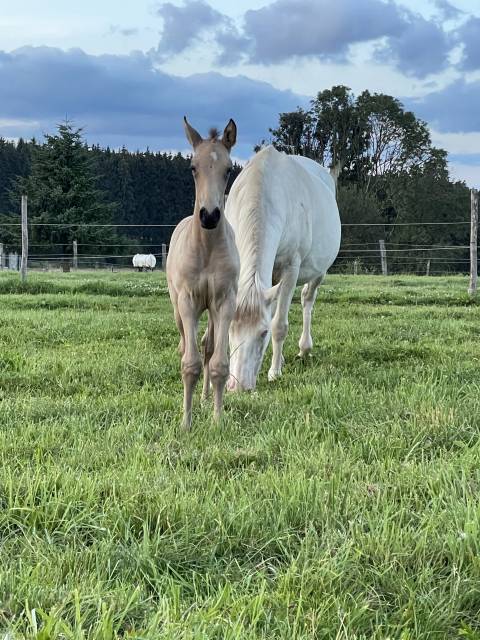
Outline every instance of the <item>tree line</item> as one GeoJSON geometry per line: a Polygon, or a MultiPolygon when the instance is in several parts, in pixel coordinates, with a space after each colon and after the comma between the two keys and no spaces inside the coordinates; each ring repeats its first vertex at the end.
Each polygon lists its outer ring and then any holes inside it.
{"type": "MultiPolygon", "coordinates": [[[[446,152],[433,146],[428,127],[394,97],[365,91],[357,97],[346,86],[336,86],[318,93],[307,108],[280,114],[277,126],[269,130],[267,141],[282,151],[307,156],[330,168],[338,183],[336,193],[344,226],[343,233],[344,252],[337,263],[337,269],[351,269],[351,263],[356,257],[361,270],[378,268],[378,239],[385,239],[388,247],[401,249],[388,255],[392,270],[421,271],[429,258],[436,271],[466,271],[468,251],[440,249],[447,245],[468,245],[468,225],[461,224],[422,226],[423,222],[464,222],[469,216],[469,190],[463,182],[452,182],[449,177],[446,152]],[[434,245],[439,251],[425,253],[412,245],[434,245]]],[[[161,243],[169,240],[172,228],[135,226],[152,224],[174,225],[193,211],[194,187],[190,172],[190,159],[178,154],[143,151],[116,150],[87,146],[82,131],[68,121],[59,125],[55,135],[46,135],[43,141],[9,141],[0,138],[0,240],[9,250],[19,250],[20,229],[9,224],[19,221],[20,193],[29,195],[29,222],[47,226],[32,226],[30,236],[33,255],[71,254],[73,239],[79,241],[79,255],[130,255],[136,251],[159,253],[161,243]],[[99,225],[135,225],[113,227],[99,225]]],[[[230,181],[235,179],[242,167],[236,165],[230,181]]]]}
{"type": "MultiPolygon", "coordinates": [[[[423,270],[429,258],[436,270],[455,271],[468,271],[468,250],[421,251],[411,245],[433,245],[437,248],[449,245],[466,246],[469,241],[469,226],[462,224],[440,225],[421,225],[417,223],[458,223],[469,219],[469,190],[464,183],[450,181],[446,151],[433,146],[428,126],[392,96],[365,91],[357,97],[346,86],[335,86],[319,93],[311,102],[309,108],[280,114],[278,127],[270,129],[271,142],[280,150],[309,157],[330,168],[338,180],[337,197],[343,225],[360,223],[366,226],[344,226],[342,234],[344,247],[355,253],[365,267],[378,266],[378,257],[366,258],[371,252],[378,253],[378,239],[385,239],[390,247],[398,247],[395,253],[389,254],[389,264],[396,270],[423,270]]],[[[345,252],[338,262],[339,268],[352,254],[345,252]]]]}

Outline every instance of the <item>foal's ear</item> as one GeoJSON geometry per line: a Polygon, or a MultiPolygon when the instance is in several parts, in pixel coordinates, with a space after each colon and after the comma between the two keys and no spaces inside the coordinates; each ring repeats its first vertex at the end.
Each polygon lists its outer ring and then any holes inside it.
{"type": "Polygon", "coordinates": [[[204,140],[199,133],[188,123],[186,116],[184,116],[184,125],[186,136],[191,145],[194,149],[204,140]]]}
{"type": "Polygon", "coordinates": [[[229,152],[231,148],[235,145],[237,136],[237,128],[236,123],[231,118],[225,129],[223,135],[222,142],[229,152]]]}

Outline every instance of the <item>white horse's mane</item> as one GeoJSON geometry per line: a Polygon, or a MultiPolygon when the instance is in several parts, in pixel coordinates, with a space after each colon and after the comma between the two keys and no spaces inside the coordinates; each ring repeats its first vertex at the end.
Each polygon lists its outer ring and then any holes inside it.
{"type": "Polygon", "coordinates": [[[227,206],[233,207],[236,213],[235,238],[241,261],[237,300],[237,318],[259,319],[265,304],[263,288],[270,287],[272,283],[261,281],[262,264],[269,254],[278,248],[270,245],[269,229],[277,223],[271,216],[275,214],[270,203],[274,198],[274,193],[269,193],[268,189],[273,189],[272,174],[282,170],[284,175],[291,175],[293,171],[292,163],[301,168],[301,173],[306,172],[316,181],[321,180],[325,187],[335,194],[335,183],[328,170],[308,158],[296,156],[289,156],[269,145],[257,153],[247,164],[237,179],[232,200],[227,200],[227,206]]]}
{"type": "Polygon", "coordinates": [[[249,180],[242,180],[237,195],[238,200],[236,204],[240,209],[240,217],[241,223],[236,232],[236,241],[241,259],[241,266],[238,289],[237,302],[237,317],[257,318],[260,314],[264,303],[262,292],[262,284],[259,279],[258,266],[265,230],[265,218],[261,210],[264,205],[263,199],[264,175],[269,158],[272,153],[279,153],[270,145],[259,152],[246,166],[243,171],[250,173],[249,180]]]}

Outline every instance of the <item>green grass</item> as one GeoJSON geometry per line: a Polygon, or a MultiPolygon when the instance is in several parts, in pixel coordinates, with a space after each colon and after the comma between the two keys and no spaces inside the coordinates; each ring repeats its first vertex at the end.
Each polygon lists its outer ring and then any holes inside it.
{"type": "Polygon", "coordinates": [[[301,315],[297,298],[292,307],[284,377],[272,385],[267,382],[265,361],[257,394],[227,396],[223,428],[212,425],[210,407],[200,407],[197,393],[192,433],[179,431],[182,389],[176,348],[178,338],[163,276],[159,274],[33,274],[23,288],[16,274],[0,273],[0,638],[75,639],[333,639],[480,638],[480,306],[468,300],[466,278],[329,276],[319,296],[314,318],[315,355],[306,363],[295,360],[301,315]]]}

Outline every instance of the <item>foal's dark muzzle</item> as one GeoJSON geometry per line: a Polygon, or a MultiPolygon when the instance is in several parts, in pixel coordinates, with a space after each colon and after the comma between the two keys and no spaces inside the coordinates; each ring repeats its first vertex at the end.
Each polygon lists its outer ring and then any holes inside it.
{"type": "Polygon", "coordinates": [[[216,228],[220,220],[221,213],[219,208],[217,206],[213,211],[209,212],[205,207],[202,207],[199,213],[201,226],[205,229],[212,229],[216,228]]]}

